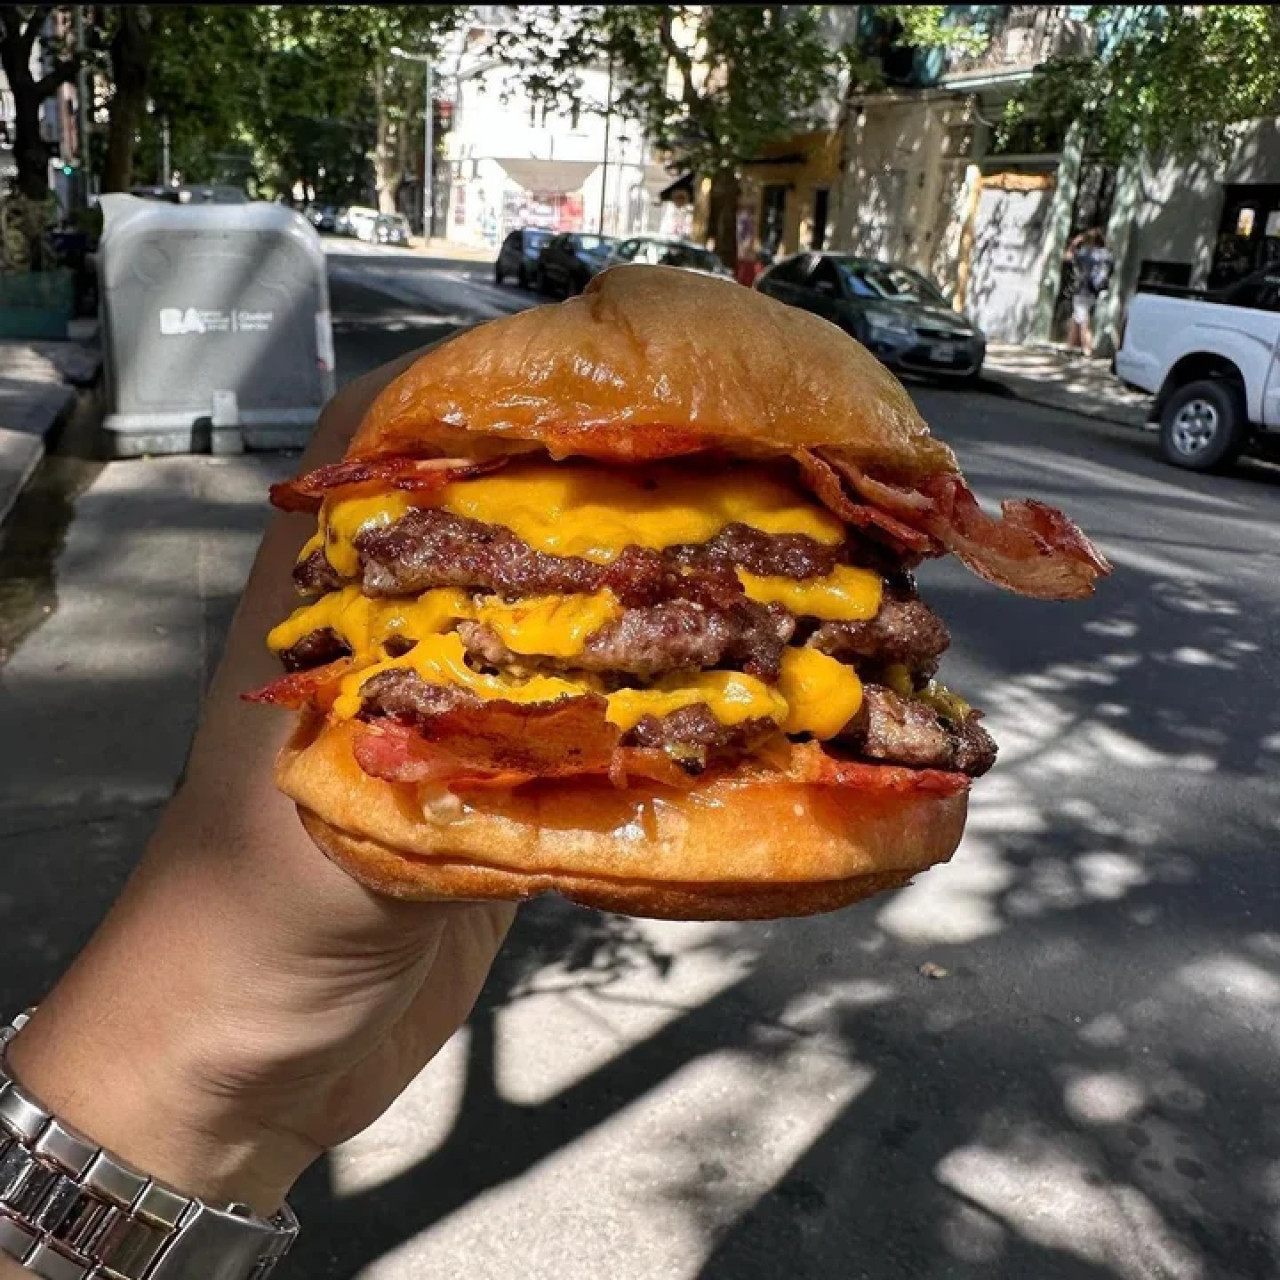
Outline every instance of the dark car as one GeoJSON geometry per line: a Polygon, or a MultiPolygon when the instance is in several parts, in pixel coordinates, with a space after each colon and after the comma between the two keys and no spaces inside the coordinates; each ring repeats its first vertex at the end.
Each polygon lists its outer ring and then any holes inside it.
{"type": "Polygon", "coordinates": [[[753,287],[770,296],[819,315],[840,326],[866,346],[884,364],[903,371],[977,381],[987,349],[984,335],[966,318],[952,309],[938,287],[914,270],[899,265],[839,254],[805,253],[784,259],[763,273],[753,287]]]}
{"type": "Polygon", "coordinates": [[[329,233],[333,233],[336,228],[337,209],[331,205],[320,206],[312,205],[305,212],[309,220],[318,231],[329,233]]]}
{"type": "Polygon", "coordinates": [[[574,232],[558,234],[548,241],[541,251],[538,259],[535,282],[540,292],[567,297],[582,291],[593,276],[608,265],[611,252],[617,243],[615,239],[598,235],[574,232]]]}
{"type": "Polygon", "coordinates": [[[555,233],[543,228],[525,227],[510,232],[502,244],[494,269],[495,282],[500,285],[508,277],[514,277],[522,288],[531,288],[536,278],[539,254],[555,233]]]}
{"type": "Polygon", "coordinates": [[[722,276],[732,276],[731,272],[714,252],[691,242],[666,237],[636,237],[622,241],[611,254],[611,263],[640,263],[672,266],[722,276]]]}
{"type": "Polygon", "coordinates": [[[373,223],[372,232],[372,239],[375,243],[394,245],[408,245],[411,233],[409,225],[404,215],[394,214],[380,214],[373,223]]]}

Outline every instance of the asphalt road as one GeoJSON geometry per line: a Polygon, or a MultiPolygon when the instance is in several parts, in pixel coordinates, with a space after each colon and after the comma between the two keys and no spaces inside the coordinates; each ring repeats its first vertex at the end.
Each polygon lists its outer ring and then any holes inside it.
{"type": "MultiPolygon", "coordinates": [[[[312,1278],[435,1276],[486,1280],[1258,1280],[1280,1274],[1280,719],[1280,478],[1257,465],[1230,477],[1187,476],[1158,463],[1149,436],[987,394],[914,387],[922,412],[953,446],[983,500],[1030,495],[1063,506],[1099,541],[1117,569],[1090,603],[1028,602],[985,585],[951,563],[926,566],[920,585],[955,634],[943,677],[985,711],[1003,753],[995,771],[975,788],[969,831],[956,859],[906,889],[825,918],[752,925],[640,923],[543,902],[525,911],[472,1024],[375,1127],[309,1174],[295,1197],[305,1228],[287,1275],[312,1278]]],[[[288,461],[250,458],[110,464],[78,502],[59,572],[57,610],[0,674],[7,776],[0,780],[0,934],[10,942],[0,984],[4,1008],[35,998],[87,930],[130,862],[180,759],[199,687],[261,522],[261,489],[288,461]],[[121,738],[109,756],[97,740],[142,708],[150,747],[121,738]],[[167,615],[194,562],[213,583],[179,618],[167,615]],[[96,624],[95,678],[72,685],[90,616],[96,624]],[[114,627],[128,639],[119,669],[108,662],[114,627]],[[57,729],[89,706],[91,733],[57,729]]],[[[345,379],[462,324],[528,305],[530,298],[492,284],[488,265],[437,262],[335,242],[330,262],[340,376],[345,379]]]]}

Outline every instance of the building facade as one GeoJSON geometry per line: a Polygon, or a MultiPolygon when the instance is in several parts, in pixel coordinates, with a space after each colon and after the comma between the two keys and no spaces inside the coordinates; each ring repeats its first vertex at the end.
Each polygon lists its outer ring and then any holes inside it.
{"type": "Polygon", "coordinates": [[[465,33],[455,47],[445,86],[452,100],[451,125],[444,142],[446,172],[437,179],[447,184],[447,206],[441,227],[444,237],[469,245],[495,247],[512,228],[527,225],[619,236],[657,232],[663,225],[664,207],[658,198],[673,176],[656,160],[638,122],[604,110],[613,98],[608,68],[588,68],[582,75],[582,108],[567,115],[531,99],[519,77],[488,56],[489,31],[479,24],[465,33]]]}

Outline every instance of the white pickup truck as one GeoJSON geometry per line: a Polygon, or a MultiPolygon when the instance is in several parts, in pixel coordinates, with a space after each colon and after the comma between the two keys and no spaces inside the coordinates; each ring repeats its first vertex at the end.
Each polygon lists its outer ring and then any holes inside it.
{"type": "Polygon", "coordinates": [[[1154,416],[1158,423],[1161,455],[1173,465],[1203,471],[1227,467],[1250,445],[1270,451],[1280,445],[1280,264],[1275,264],[1217,293],[1138,292],[1130,304],[1121,347],[1114,360],[1117,374],[1125,383],[1155,395],[1154,416]]]}

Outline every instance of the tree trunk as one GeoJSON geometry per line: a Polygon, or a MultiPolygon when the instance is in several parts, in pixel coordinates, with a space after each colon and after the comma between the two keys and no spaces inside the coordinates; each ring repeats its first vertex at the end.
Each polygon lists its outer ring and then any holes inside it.
{"type": "Polygon", "coordinates": [[[107,144],[101,188],[104,193],[128,191],[132,183],[135,142],[145,113],[152,45],[151,38],[152,16],[147,6],[118,8],[118,27],[110,45],[111,64],[115,90],[110,103],[107,144]]]}
{"type": "Polygon", "coordinates": [[[393,128],[389,116],[386,88],[386,70],[380,63],[374,70],[375,103],[377,115],[374,166],[378,211],[387,214],[396,212],[395,199],[395,156],[393,150],[393,128]]]}
{"type": "Polygon", "coordinates": [[[32,16],[25,28],[19,25],[15,9],[0,31],[0,62],[14,100],[14,158],[17,168],[16,189],[22,196],[40,201],[49,193],[48,170],[49,149],[40,137],[39,110],[45,95],[41,93],[30,71],[31,50],[38,31],[31,28],[40,21],[32,16]]]}
{"type": "Polygon", "coordinates": [[[737,213],[740,184],[736,170],[727,167],[713,174],[709,196],[708,232],[712,245],[724,264],[732,270],[738,265],[737,213]]]}

